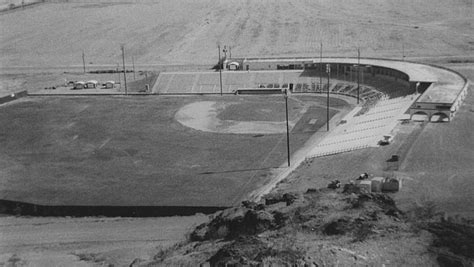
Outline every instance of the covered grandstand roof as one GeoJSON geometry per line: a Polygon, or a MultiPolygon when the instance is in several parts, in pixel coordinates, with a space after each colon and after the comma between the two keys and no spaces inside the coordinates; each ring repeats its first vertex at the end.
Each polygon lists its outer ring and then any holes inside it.
{"type": "MultiPolygon", "coordinates": [[[[408,75],[410,82],[429,82],[434,84],[425,91],[418,101],[421,102],[430,102],[453,103],[468,81],[459,74],[451,70],[440,67],[406,61],[383,59],[378,59],[360,58],[360,65],[371,65],[394,69],[402,72],[408,75]]],[[[243,62],[273,62],[304,63],[310,62],[315,63],[320,63],[321,59],[317,58],[248,58],[243,62]]],[[[322,64],[330,63],[358,64],[358,58],[335,58],[322,58],[322,64]]]]}

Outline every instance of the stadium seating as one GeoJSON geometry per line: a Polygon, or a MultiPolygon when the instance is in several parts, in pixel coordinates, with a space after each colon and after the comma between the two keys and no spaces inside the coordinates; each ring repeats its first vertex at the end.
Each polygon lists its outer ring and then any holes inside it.
{"type": "Polygon", "coordinates": [[[384,134],[390,133],[404,113],[417,98],[411,95],[403,97],[391,99],[382,99],[371,107],[367,112],[360,114],[362,107],[356,109],[343,119],[347,122],[339,125],[334,129],[332,134],[328,136],[310,151],[307,158],[311,158],[324,156],[346,152],[364,148],[377,146],[379,141],[384,134]]]}

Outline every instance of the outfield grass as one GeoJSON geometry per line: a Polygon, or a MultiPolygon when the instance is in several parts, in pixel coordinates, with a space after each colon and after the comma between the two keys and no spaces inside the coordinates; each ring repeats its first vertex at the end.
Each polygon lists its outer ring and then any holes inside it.
{"type": "MultiPolygon", "coordinates": [[[[0,107],[0,147],[0,198],[46,205],[122,205],[225,206],[240,201],[246,194],[267,181],[270,168],[279,167],[286,159],[285,134],[254,135],[250,134],[223,134],[204,132],[185,127],[174,119],[174,115],[182,106],[197,101],[235,101],[236,96],[217,97],[65,97],[27,98],[0,107]]],[[[291,137],[292,150],[301,147],[314,130],[296,125],[291,137]]],[[[264,102],[268,97],[239,97],[242,102],[259,105],[258,100],[264,102]]],[[[318,126],[322,126],[326,113],[318,112],[314,114],[303,114],[301,121],[309,117],[318,117],[318,126]]],[[[311,101],[305,100],[307,104],[320,103],[322,98],[314,97],[311,101]]],[[[274,103],[284,110],[283,100],[274,103]]],[[[291,117],[299,110],[290,110],[291,117]]],[[[314,111],[315,106],[308,109],[314,111]]]]}

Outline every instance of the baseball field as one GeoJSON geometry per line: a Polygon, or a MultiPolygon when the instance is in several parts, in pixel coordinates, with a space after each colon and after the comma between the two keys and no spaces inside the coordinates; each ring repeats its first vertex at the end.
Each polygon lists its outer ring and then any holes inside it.
{"type": "MultiPolygon", "coordinates": [[[[473,4],[472,0],[359,0],[254,0],[240,1],[218,0],[134,1],[112,0],[52,0],[25,8],[17,8],[0,14],[0,96],[26,90],[33,92],[71,80],[95,80],[124,79],[83,73],[83,62],[87,71],[115,69],[122,59],[120,46],[124,44],[127,69],[134,63],[138,71],[208,71],[218,61],[217,45],[226,46],[231,57],[319,57],[321,43],[324,57],[356,57],[358,47],[362,57],[389,58],[435,64],[459,71],[473,81],[474,39],[472,24],[473,4]]],[[[266,181],[272,172],[286,165],[284,101],[282,97],[191,96],[187,97],[68,97],[28,97],[0,106],[0,197],[45,205],[171,205],[232,205],[266,181]]],[[[415,122],[399,125],[392,145],[379,148],[372,148],[315,159],[302,165],[277,186],[275,190],[305,192],[310,188],[326,187],[331,180],[348,181],[364,171],[374,175],[399,175],[403,177],[403,189],[394,196],[399,207],[405,211],[434,206],[436,211],[473,218],[473,180],[472,85],[468,97],[453,121],[422,126],[415,122]],[[397,173],[386,171],[387,159],[399,152],[403,160],[397,173]]],[[[182,240],[196,224],[207,220],[202,216],[147,218],[41,218],[2,215],[0,222],[0,263],[7,265],[63,266],[100,265],[129,266],[141,259],[156,259],[161,251],[182,240]]],[[[373,263],[359,260],[372,255],[378,265],[408,265],[405,260],[433,254],[422,246],[424,241],[433,239],[422,230],[409,244],[395,229],[396,239],[389,235],[371,242],[346,242],[337,236],[336,247],[330,246],[329,258],[338,260],[345,255],[359,261],[355,264],[369,265],[373,263]]],[[[289,98],[292,152],[303,146],[304,142],[325,123],[324,100],[307,96],[311,99],[289,98]]],[[[305,232],[311,247],[322,249],[312,232],[305,232]]],[[[1,7],[24,2],[19,0],[0,1],[1,7]]],[[[346,104],[341,102],[339,107],[332,102],[334,114],[346,104]]],[[[292,247],[300,240],[287,239],[292,247]]],[[[290,232],[289,236],[300,236],[302,232],[290,232]]]]}
{"type": "MultiPolygon", "coordinates": [[[[3,105],[0,114],[0,141],[2,148],[0,159],[2,177],[0,195],[5,199],[45,205],[138,206],[227,206],[237,203],[248,193],[266,182],[271,171],[286,162],[286,137],[285,106],[283,96],[172,97],[34,97],[3,105]]],[[[303,145],[306,140],[326,122],[326,109],[319,105],[326,102],[324,97],[305,97],[288,99],[291,132],[290,145],[293,152],[303,145]]],[[[332,99],[331,117],[348,103],[338,99],[332,99]]]]}

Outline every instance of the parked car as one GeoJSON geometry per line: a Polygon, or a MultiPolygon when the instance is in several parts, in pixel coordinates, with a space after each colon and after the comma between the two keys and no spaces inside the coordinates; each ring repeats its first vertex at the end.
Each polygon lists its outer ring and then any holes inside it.
{"type": "Polygon", "coordinates": [[[393,136],[391,135],[384,135],[382,139],[379,141],[379,145],[386,145],[390,144],[393,140],[393,136]]]}

